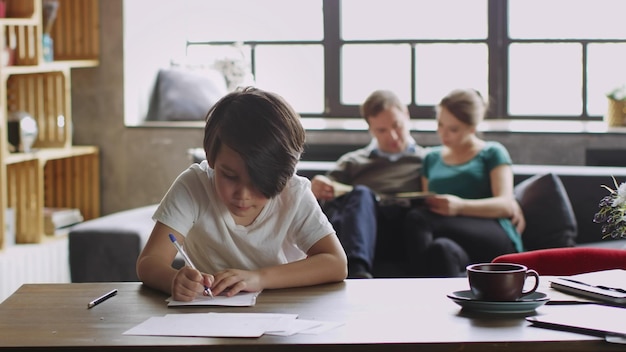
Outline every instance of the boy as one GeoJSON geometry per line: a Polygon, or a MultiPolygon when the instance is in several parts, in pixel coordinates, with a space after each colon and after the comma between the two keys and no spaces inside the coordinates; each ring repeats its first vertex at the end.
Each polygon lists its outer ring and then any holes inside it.
{"type": "Polygon", "coordinates": [[[215,296],[224,293],[231,296],[239,292],[312,285],[343,280],[347,274],[347,262],[345,254],[332,226],[324,215],[310,189],[310,182],[305,178],[295,175],[295,168],[303,149],[305,133],[297,115],[289,105],[278,95],[254,88],[247,88],[227,94],[210,109],[205,127],[204,144],[207,160],[199,164],[194,164],[176,179],[161,202],[153,217],[156,223],[150,237],[137,262],[138,277],[147,285],[172,295],[175,300],[190,301],[208,287],[215,296]],[[198,270],[186,266],[178,270],[172,268],[171,264],[177,252],[169,237],[170,232],[180,242],[184,243],[185,250],[198,270]]]}

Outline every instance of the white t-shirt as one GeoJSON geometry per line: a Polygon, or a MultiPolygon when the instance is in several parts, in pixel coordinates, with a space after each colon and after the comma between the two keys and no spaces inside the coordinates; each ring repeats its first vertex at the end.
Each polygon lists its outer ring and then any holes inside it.
{"type": "Polygon", "coordinates": [[[191,260],[200,271],[212,274],[227,268],[252,270],[264,267],[287,263],[305,258],[309,248],[326,235],[336,233],[317,202],[310,188],[310,181],[303,177],[295,175],[290,179],[282,192],[268,201],[256,219],[248,226],[237,225],[226,207],[218,197],[214,182],[214,172],[205,160],[199,164],[194,164],[180,174],[171,186],[153,215],[153,219],[162,223],[185,235],[184,247],[191,260]]]}

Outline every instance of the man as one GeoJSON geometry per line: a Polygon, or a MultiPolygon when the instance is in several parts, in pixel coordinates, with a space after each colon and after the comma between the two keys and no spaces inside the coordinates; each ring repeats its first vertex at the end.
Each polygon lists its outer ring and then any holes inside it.
{"type": "Polygon", "coordinates": [[[361,106],[361,114],[367,122],[369,131],[373,138],[369,146],[347,153],[340,157],[334,169],[328,172],[326,176],[320,175],[314,177],[311,182],[313,192],[317,199],[322,201],[324,210],[335,228],[348,257],[348,278],[371,278],[375,256],[399,258],[410,266],[412,261],[411,248],[412,233],[410,217],[406,217],[411,208],[405,204],[387,201],[379,201],[381,195],[421,191],[420,172],[422,160],[426,153],[426,149],[416,144],[410,134],[409,127],[410,117],[407,108],[394,93],[386,90],[377,90],[372,93],[361,106]]]}

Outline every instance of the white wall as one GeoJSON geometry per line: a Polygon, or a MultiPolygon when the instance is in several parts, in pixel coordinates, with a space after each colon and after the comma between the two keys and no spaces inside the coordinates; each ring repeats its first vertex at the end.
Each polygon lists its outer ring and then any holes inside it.
{"type": "Polygon", "coordinates": [[[146,117],[150,96],[158,70],[169,66],[171,59],[183,56],[185,52],[184,25],[185,19],[174,15],[187,5],[187,1],[183,0],[174,1],[164,0],[132,0],[123,2],[124,61],[124,116],[125,124],[129,126],[139,125],[146,117]]]}
{"type": "Polygon", "coordinates": [[[12,294],[23,284],[30,283],[70,283],[68,239],[66,235],[65,237],[47,239],[41,244],[23,244],[7,247],[0,255],[0,303],[12,294]]]}

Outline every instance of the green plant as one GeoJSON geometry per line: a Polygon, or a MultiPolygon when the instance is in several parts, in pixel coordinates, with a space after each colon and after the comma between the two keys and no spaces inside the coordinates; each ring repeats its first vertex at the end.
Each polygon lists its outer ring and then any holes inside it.
{"type": "Polygon", "coordinates": [[[619,101],[626,101],[626,84],[623,85],[618,87],[617,87],[610,91],[606,94],[609,99],[611,99],[619,101]]]}

